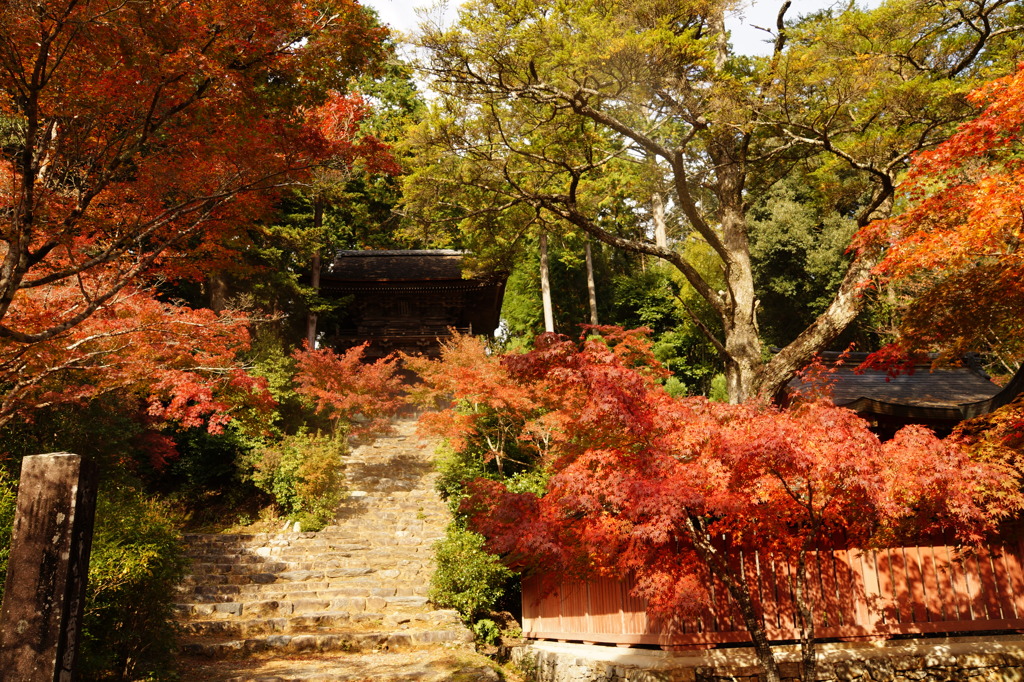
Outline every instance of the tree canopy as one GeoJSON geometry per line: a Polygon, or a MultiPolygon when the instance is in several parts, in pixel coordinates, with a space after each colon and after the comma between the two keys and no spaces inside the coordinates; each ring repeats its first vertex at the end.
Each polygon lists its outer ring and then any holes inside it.
{"type": "Polygon", "coordinates": [[[725,365],[731,400],[774,394],[794,372],[848,325],[864,304],[863,285],[877,260],[877,251],[865,248],[854,254],[825,306],[766,363],[759,331],[759,303],[750,248],[750,205],[797,167],[804,168],[832,209],[862,227],[891,213],[897,179],[914,152],[934,145],[971,113],[963,94],[1019,55],[1017,6],[1007,1],[938,4],[916,0],[894,0],[871,12],[851,8],[837,15],[826,12],[788,24],[780,11],[775,54],[766,60],[733,56],[729,49],[720,2],[520,3],[482,0],[465,5],[454,28],[427,28],[419,41],[428,54],[424,68],[440,98],[414,139],[423,160],[407,182],[407,207],[433,224],[454,224],[462,240],[498,261],[509,258],[530,230],[581,231],[613,247],[656,256],[673,265],[714,312],[718,328],[707,330],[725,365]],[[683,227],[672,244],[658,244],[653,227],[655,195],[666,196],[673,222],[683,227]],[[709,272],[678,247],[693,240],[704,242],[717,260],[709,272]]]}
{"type": "Polygon", "coordinates": [[[181,305],[172,286],[233,266],[253,222],[268,215],[283,188],[300,180],[327,159],[359,160],[373,168],[391,162],[380,142],[357,131],[367,109],[360,97],[349,93],[353,79],[378,67],[387,31],[354,2],[226,4],[221,2],[128,4],[98,0],[7,4],[0,11],[5,28],[0,41],[0,172],[4,205],[0,246],[0,376],[6,388],[0,408],[0,424],[16,413],[66,401],[84,400],[134,384],[152,403],[151,411],[192,425],[198,415],[224,414],[228,404],[214,395],[244,375],[235,356],[248,347],[247,320],[238,311],[219,315],[181,305]]]}
{"type": "Polygon", "coordinates": [[[131,282],[158,269],[166,277],[181,277],[216,262],[217,251],[237,227],[267,209],[268,191],[287,184],[348,140],[330,139],[321,125],[326,115],[344,108],[350,78],[373,62],[383,33],[357,5],[346,0],[305,5],[286,3],[177,3],[57,2],[39,4],[7,3],[1,13],[5,28],[0,46],[0,118],[3,128],[2,175],[6,206],[0,274],[0,338],[19,343],[41,342],[69,330],[112,301],[131,282]],[[64,286],[68,296],[58,305],[49,305],[47,292],[64,286]]]}

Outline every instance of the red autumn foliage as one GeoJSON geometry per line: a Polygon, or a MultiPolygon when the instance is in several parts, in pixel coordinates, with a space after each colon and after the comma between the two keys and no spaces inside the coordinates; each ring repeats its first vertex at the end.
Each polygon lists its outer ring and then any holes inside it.
{"type": "Polygon", "coordinates": [[[861,372],[868,370],[886,371],[889,377],[893,377],[905,374],[909,375],[914,373],[916,365],[921,358],[919,354],[912,353],[901,343],[896,342],[887,344],[877,351],[872,352],[855,370],[861,372]]]}
{"type": "Polygon", "coordinates": [[[614,423],[592,423],[610,416],[590,395],[600,395],[606,404],[624,404],[664,373],[654,356],[644,330],[626,331],[616,327],[588,327],[580,345],[561,334],[540,335],[531,354],[488,355],[480,338],[458,335],[443,349],[440,363],[421,358],[405,357],[406,365],[425,381],[412,395],[422,403],[434,404],[456,398],[454,408],[425,413],[420,423],[428,432],[447,438],[457,450],[472,441],[482,443],[501,469],[503,459],[514,449],[517,457],[535,461],[546,456],[553,448],[573,450],[574,444],[619,430],[626,439],[643,427],[643,418],[635,419],[624,414],[614,423]]]}
{"type": "Polygon", "coordinates": [[[901,323],[902,346],[909,351],[941,351],[946,358],[989,347],[1019,359],[1024,352],[1024,254],[1019,247],[1023,235],[1024,161],[1018,152],[1024,140],[1024,63],[1017,72],[981,87],[969,96],[982,110],[976,118],[962,125],[954,135],[933,150],[917,155],[906,181],[899,187],[908,208],[893,218],[872,223],[857,236],[857,244],[882,244],[887,251],[875,274],[884,279],[895,280],[910,289],[915,299],[901,323]]]}
{"type": "MultiPolygon", "coordinates": [[[[312,5],[281,0],[122,3],[111,0],[44,0],[38,3],[7,2],[0,10],[4,30],[0,36],[0,196],[5,207],[0,232],[0,379],[6,387],[0,401],[0,425],[14,418],[30,420],[34,409],[65,403],[80,403],[113,391],[134,393],[146,402],[149,420],[218,430],[239,409],[266,407],[271,400],[262,383],[239,370],[236,354],[249,346],[245,318],[229,311],[219,315],[157,300],[157,284],[183,278],[203,279],[213,270],[237,267],[237,249],[245,246],[245,230],[266,213],[282,189],[304,179],[323,162],[363,163],[370,171],[394,172],[394,163],[383,144],[358,130],[367,106],[357,95],[345,94],[353,78],[375,67],[387,33],[354,0],[329,0],[312,5]]],[[[165,443],[154,449],[158,461],[170,456],[165,443]]]]}
{"type": "MultiPolygon", "coordinates": [[[[540,465],[551,475],[543,495],[509,492],[501,481],[479,479],[470,484],[471,496],[463,505],[471,524],[513,568],[561,577],[633,574],[651,615],[670,622],[673,613],[696,606],[708,597],[701,576],[709,569],[723,581],[738,604],[766,666],[772,656],[743,575],[735,574],[737,553],[754,548],[788,555],[797,567],[797,595],[803,594],[806,552],[829,547],[866,547],[943,534],[974,543],[1002,517],[1024,504],[1015,479],[1002,465],[971,462],[957,446],[939,441],[925,428],[909,427],[882,444],[856,414],[825,402],[807,401],[788,411],[760,404],[727,405],[700,398],[674,399],[660,388],[647,364],[635,365],[621,348],[593,338],[574,343],[562,338],[539,339],[536,352],[480,361],[502,367],[501,381],[542,396],[544,408],[519,417],[525,438],[533,438],[527,425],[543,421],[550,434],[548,450],[540,453],[540,465]]],[[[812,648],[813,622],[804,599],[805,647],[812,648]]],[[[643,347],[635,337],[626,333],[627,351],[643,347]]],[[[455,403],[466,400],[453,379],[455,403]]],[[[460,356],[458,372],[473,364],[460,356]]]]}
{"type": "MultiPolygon", "coordinates": [[[[147,402],[149,417],[161,421],[173,421],[187,427],[203,426],[217,433],[230,417],[230,412],[245,406],[261,409],[269,408],[272,401],[262,381],[239,370],[236,355],[249,347],[248,318],[191,309],[158,301],[151,292],[126,288],[96,313],[58,337],[31,344],[0,343],[0,379],[6,387],[0,399],[0,425],[14,419],[31,420],[34,410],[55,405],[81,403],[107,393],[135,393],[147,402]]],[[[47,287],[34,313],[45,318],[48,307],[59,307],[79,294],[54,285],[47,287]]],[[[22,306],[9,314],[24,327],[34,323],[21,321],[22,306]]]]}
{"type": "MultiPolygon", "coordinates": [[[[1024,358],[1024,252],[1019,248],[1024,232],[1024,159],[1019,152],[1024,139],[1024,63],[1015,73],[991,82],[970,95],[982,111],[934,150],[918,155],[901,190],[909,207],[897,217],[871,224],[857,239],[885,244],[888,252],[877,273],[910,289],[915,296],[901,322],[899,341],[869,358],[877,366],[899,371],[923,351],[939,351],[938,362],[959,357],[970,351],[985,351],[1002,360],[1008,372],[1024,358]]],[[[1024,404],[1017,400],[994,413],[962,424],[951,437],[979,457],[1006,462],[1020,469],[1024,426],[1024,404]]]]}
{"type": "Polygon", "coordinates": [[[267,210],[276,190],[300,179],[311,167],[338,153],[376,157],[384,152],[378,143],[330,137],[350,130],[329,120],[357,121],[361,105],[338,94],[379,56],[385,29],[375,27],[369,15],[352,0],[331,0],[313,5],[280,0],[122,3],[111,0],[45,0],[40,3],[7,2],[0,11],[0,112],[6,136],[0,157],[0,190],[6,207],[0,241],[0,338],[30,344],[57,337],[113,301],[122,289],[157,271],[164,277],[198,276],[221,261],[240,229],[267,210]],[[32,314],[49,287],[61,287],[62,305],[50,307],[43,316],[32,314]]]}
{"type": "Polygon", "coordinates": [[[294,352],[293,357],[296,361],[295,381],[298,393],[310,399],[318,412],[330,422],[334,431],[339,432],[342,421],[348,426],[348,436],[361,440],[388,431],[391,420],[403,403],[401,378],[397,373],[397,358],[392,356],[379,359],[371,363],[364,362],[366,343],[339,354],[330,349],[311,349],[307,346],[294,352]]]}

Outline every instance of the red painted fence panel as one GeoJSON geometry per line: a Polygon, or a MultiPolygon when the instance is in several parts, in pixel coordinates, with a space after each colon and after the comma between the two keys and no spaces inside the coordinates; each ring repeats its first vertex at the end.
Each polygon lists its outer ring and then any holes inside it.
{"type": "MultiPolygon", "coordinates": [[[[944,546],[895,548],[886,550],[845,550],[811,553],[808,557],[807,591],[815,616],[816,636],[821,639],[883,638],[901,634],[1024,629],[1024,545],[1018,540],[994,543],[973,551],[944,546]]],[[[630,595],[632,584],[629,580],[596,579],[588,583],[565,583],[545,595],[539,579],[523,580],[523,634],[529,638],[626,644],[655,644],[667,648],[706,647],[724,643],[750,641],[739,609],[719,579],[709,581],[712,602],[692,615],[680,615],[671,626],[652,624],[646,616],[644,601],[630,595]]],[[[746,553],[735,568],[745,576],[769,636],[776,641],[798,639],[798,616],[793,599],[793,566],[781,558],[762,553],[746,553]]]]}

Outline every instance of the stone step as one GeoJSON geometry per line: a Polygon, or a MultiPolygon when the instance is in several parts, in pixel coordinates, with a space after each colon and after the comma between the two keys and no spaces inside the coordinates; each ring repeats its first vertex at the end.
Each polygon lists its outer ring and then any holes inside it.
{"type": "Polygon", "coordinates": [[[200,582],[216,584],[238,582],[227,578],[250,577],[255,582],[306,582],[311,580],[356,578],[368,574],[374,574],[393,571],[415,572],[429,563],[430,552],[425,551],[416,553],[406,553],[388,558],[373,558],[369,560],[361,560],[299,563],[279,570],[261,570],[257,567],[251,570],[238,570],[231,568],[220,570],[206,570],[202,567],[189,574],[188,583],[200,582]]]}
{"type": "Polygon", "coordinates": [[[300,586],[316,583],[332,582],[340,585],[366,582],[372,580],[402,580],[431,575],[434,569],[426,555],[415,559],[404,559],[398,562],[374,562],[369,565],[341,566],[318,571],[289,571],[278,573],[221,574],[191,574],[181,584],[183,589],[190,589],[197,586],[218,586],[248,584],[259,585],[280,585],[293,584],[300,586]]]}
{"type": "MultiPolygon", "coordinates": [[[[322,546],[302,547],[302,546],[282,548],[275,547],[263,548],[193,551],[190,556],[194,563],[214,563],[228,561],[241,555],[248,558],[241,563],[256,564],[260,562],[307,560],[318,557],[339,558],[357,557],[382,547],[398,547],[400,552],[402,546],[388,540],[409,537],[411,536],[394,533],[374,536],[368,533],[353,533],[354,539],[360,540],[360,544],[347,548],[340,548],[322,546]]],[[[419,537],[420,542],[416,546],[424,544],[443,536],[441,532],[424,532],[419,537]]]]}
{"type": "Polygon", "coordinates": [[[337,569],[355,570],[361,567],[366,567],[377,570],[406,565],[410,562],[423,561],[426,556],[432,552],[433,544],[426,545],[382,545],[359,554],[352,554],[348,556],[310,554],[304,560],[270,561],[259,563],[233,564],[228,557],[218,557],[216,561],[193,561],[189,573],[194,576],[252,574],[270,573],[275,574],[299,572],[320,572],[337,569]]]}
{"type": "Polygon", "coordinates": [[[280,600],[272,599],[263,600],[185,603],[176,604],[175,609],[179,615],[186,618],[217,619],[243,617],[276,617],[323,612],[352,611],[413,611],[425,609],[429,600],[423,596],[384,596],[354,597],[334,596],[329,598],[313,597],[280,600]]]}
{"type": "Polygon", "coordinates": [[[333,569],[357,569],[364,566],[378,571],[390,566],[405,565],[412,561],[423,560],[424,555],[432,548],[423,545],[411,546],[382,546],[359,553],[343,554],[328,553],[320,554],[313,552],[301,558],[276,559],[259,562],[233,563],[229,557],[206,557],[201,561],[192,561],[190,575],[203,576],[212,574],[271,573],[279,573],[299,571],[323,571],[333,569]]]}
{"type": "Polygon", "coordinates": [[[304,552],[356,553],[364,551],[376,545],[378,541],[391,539],[412,538],[422,541],[444,536],[444,524],[437,524],[422,528],[389,528],[369,523],[364,527],[348,529],[343,543],[337,540],[311,541],[271,541],[242,543],[228,542],[197,543],[189,544],[189,556],[198,559],[208,556],[217,557],[252,557],[246,561],[255,561],[304,552]]]}
{"type": "Polygon", "coordinates": [[[180,650],[184,655],[218,658],[241,654],[270,653],[280,655],[334,651],[350,652],[389,647],[405,647],[424,646],[445,643],[470,643],[473,635],[465,628],[446,628],[448,629],[408,630],[389,632],[341,632],[297,634],[273,634],[242,639],[233,639],[221,641],[193,641],[182,644],[180,650]]]}
{"type": "Polygon", "coordinates": [[[301,568],[276,572],[245,571],[223,572],[202,571],[190,574],[181,584],[188,586],[199,584],[240,584],[246,582],[258,584],[285,583],[289,582],[302,583],[314,581],[356,581],[367,576],[378,576],[386,580],[406,576],[418,575],[431,572],[428,553],[387,560],[364,562],[350,562],[346,564],[333,564],[313,569],[301,568]]]}
{"type": "Polygon", "coordinates": [[[415,534],[402,532],[398,534],[381,535],[375,538],[362,536],[358,538],[364,542],[358,550],[348,549],[340,550],[326,547],[294,548],[257,555],[252,551],[228,551],[195,553],[191,557],[194,564],[219,564],[228,563],[235,566],[256,566],[264,564],[338,560],[361,556],[386,547],[392,553],[405,551],[414,552],[419,548],[430,545],[441,538],[444,534],[432,533],[415,534]],[[242,562],[234,561],[239,557],[247,557],[242,562]]]}
{"type": "Polygon", "coordinates": [[[231,660],[201,659],[192,658],[181,682],[209,682],[214,679],[230,682],[367,682],[371,680],[391,682],[500,682],[507,678],[496,670],[493,662],[464,645],[442,644],[428,647],[379,649],[363,653],[305,653],[301,656],[289,656],[276,659],[262,657],[237,667],[231,665],[231,660]],[[453,648],[461,650],[453,656],[453,648]]]}
{"type": "Polygon", "coordinates": [[[336,585],[329,583],[321,583],[308,586],[308,589],[284,589],[279,586],[254,586],[250,585],[224,586],[220,591],[214,586],[204,586],[200,589],[179,591],[179,600],[184,603],[216,603],[246,601],[287,600],[314,598],[319,599],[330,599],[344,597],[371,597],[426,596],[429,588],[425,582],[413,583],[393,583],[369,582],[361,585],[336,585]]]}
{"type": "Polygon", "coordinates": [[[244,638],[270,634],[297,634],[334,630],[348,626],[377,622],[389,627],[421,629],[438,627],[447,628],[461,628],[461,623],[458,614],[453,610],[433,610],[423,612],[401,613],[352,612],[348,611],[322,612],[281,617],[194,620],[183,623],[181,629],[184,634],[196,637],[244,638]]]}

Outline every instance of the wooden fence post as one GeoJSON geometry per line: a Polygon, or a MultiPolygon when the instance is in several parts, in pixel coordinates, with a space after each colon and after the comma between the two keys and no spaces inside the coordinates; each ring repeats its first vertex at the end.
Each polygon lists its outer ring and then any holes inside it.
{"type": "Polygon", "coordinates": [[[0,677],[9,682],[69,682],[73,680],[83,611],[96,501],[96,475],[94,466],[76,454],[54,453],[27,457],[23,459],[3,604],[0,610],[0,677]]]}

